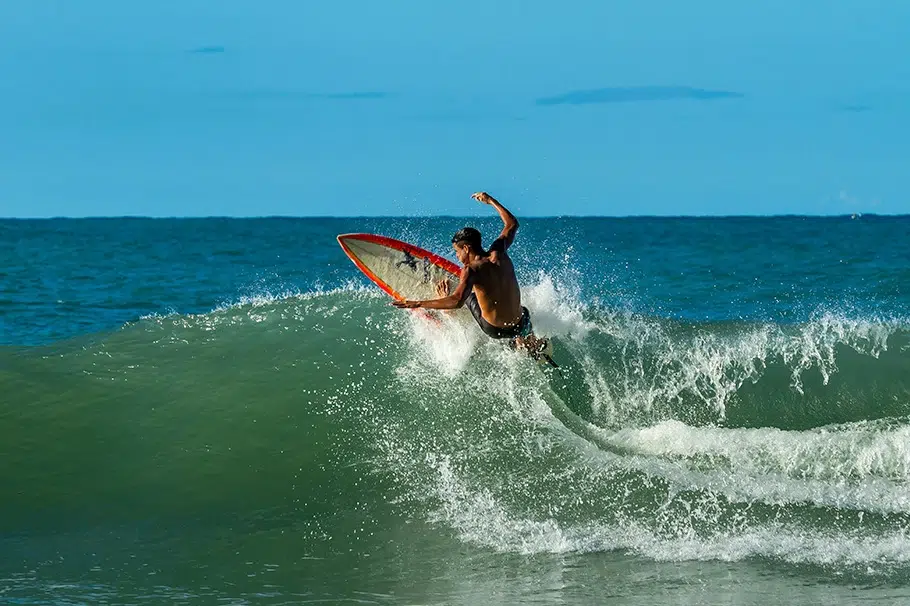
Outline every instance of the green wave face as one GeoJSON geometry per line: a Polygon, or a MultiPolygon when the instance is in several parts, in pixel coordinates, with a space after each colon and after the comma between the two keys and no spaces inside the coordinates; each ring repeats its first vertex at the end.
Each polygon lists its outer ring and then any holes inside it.
{"type": "Polygon", "coordinates": [[[559,371],[548,370],[492,341],[456,316],[437,324],[393,309],[374,292],[343,290],[274,299],[249,300],[201,315],[149,317],[116,331],[39,348],[3,348],[0,375],[8,396],[0,407],[0,474],[8,488],[0,506],[0,533],[32,537],[99,532],[144,524],[147,549],[171,549],[181,528],[198,525],[213,529],[197,552],[185,546],[178,557],[193,559],[240,552],[238,545],[219,542],[219,530],[245,528],[244,553],[265,548],[256,537],[286,537],[269,547],[315,555],[380,548],[407,534],[412,545],[435,541],[501,553],[530,555],[625,550],[654,561],[763,559],[865,574],[871,568],[893,580],[910,576],[910,357],[907,331],[901,322],[821,316],[798,326],[742,324],[683,324],[613,313],[565,299],[545,282],[526,291],[539,331],[553,336],[559,371]]]}

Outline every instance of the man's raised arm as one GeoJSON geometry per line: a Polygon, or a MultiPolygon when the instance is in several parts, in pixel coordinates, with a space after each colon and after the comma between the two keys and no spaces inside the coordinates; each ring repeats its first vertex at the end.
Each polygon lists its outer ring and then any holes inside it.
{"type": "Polygon", "coordinates": [[[495,208],[503,221],[504,227],[500,235],[492,245],[490,250],[498,249],[504,251],[512,244],[519,225],[517,218],[497,200],[485,192],[477,192],[471,197],[482,203],[489,205],[495,208]]]}

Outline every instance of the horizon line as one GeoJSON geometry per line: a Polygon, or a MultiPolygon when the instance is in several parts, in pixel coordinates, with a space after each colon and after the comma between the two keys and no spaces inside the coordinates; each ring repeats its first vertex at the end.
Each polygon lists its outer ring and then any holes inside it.
{"type": "MultiPolygon", "coordinates": [[[[61,215],[26,217],[0,217],[0,221],[101,220],[131,219],[136,220],[191,220],[210,219],[233,220],[294,219],[336,219],[340,220],[355,219],[437,219],[496,218],[492,215],[454,215],[448,214],[430,215],[277,215],[112,215],[96,215],[74,216],[61,215]]],[[[891,218],[910,217],[910,213],[878,213],[849,212],[833,214],[813,214],[791,213],[769,214],[747,214],[637,215],[521,215],[526,219],[532,220],[541,219],[744,219],[793,218],[835,218],[886,217],[891,218]]]]}

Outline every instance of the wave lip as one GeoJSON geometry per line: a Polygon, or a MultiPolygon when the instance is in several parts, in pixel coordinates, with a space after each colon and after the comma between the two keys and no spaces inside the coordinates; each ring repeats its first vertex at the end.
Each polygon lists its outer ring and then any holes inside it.
{"type": "Polygon", "coordinates": [[[622,430],[610,438],[617,446],[645,454],[680,460],[690,460],[708,467],[717,467],[754,475],[781,474],[792,478],[843,481],[856,481],[873,478],[879,478],[897,482],[910,482],[910,424],[895,425],[894,421],[880,422],[870,421],[806,431],[785,431],[774,428],[746,429],[703,427],[690,427],[677,421],[666,421],[657,425],[639,430],[622,430]]]}

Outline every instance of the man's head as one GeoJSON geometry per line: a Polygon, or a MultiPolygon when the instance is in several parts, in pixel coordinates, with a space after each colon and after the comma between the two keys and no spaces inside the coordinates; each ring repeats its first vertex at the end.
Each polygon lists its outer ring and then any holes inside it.
{"type": "Polygon", "coordinates": [[[464,227],[456,232],[452,239],[452,245],[460,262],[466,264],[471,253],[480,254],[483,252],[481,241],[481,235],[479,231],[472,227],[464,227]]]}

